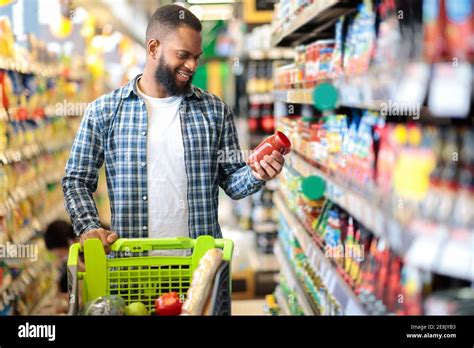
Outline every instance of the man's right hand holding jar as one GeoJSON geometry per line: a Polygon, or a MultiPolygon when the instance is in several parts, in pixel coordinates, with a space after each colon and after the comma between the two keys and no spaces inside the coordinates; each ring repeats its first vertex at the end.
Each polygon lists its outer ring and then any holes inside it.
{"type": "Polygon", "coordinates": [[[258,179],[267,181],[276,177],[281,171],[284,165],[285,160],[283,156],[287,154],[291,151],[291,142],[282,132],[276,131],[275,134],[264,140],[253,152],[249,158],[247,163],[251,167],[253,175],[258,179]]]}

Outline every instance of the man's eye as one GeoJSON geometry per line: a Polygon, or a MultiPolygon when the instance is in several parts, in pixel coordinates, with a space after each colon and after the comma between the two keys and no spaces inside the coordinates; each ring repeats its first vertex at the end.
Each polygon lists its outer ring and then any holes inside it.
{"type": "Polygon", "coordinates": [[[187,56],[184,54],[178,54],[178,58],[181,59],[186,59],[187,56]]]}

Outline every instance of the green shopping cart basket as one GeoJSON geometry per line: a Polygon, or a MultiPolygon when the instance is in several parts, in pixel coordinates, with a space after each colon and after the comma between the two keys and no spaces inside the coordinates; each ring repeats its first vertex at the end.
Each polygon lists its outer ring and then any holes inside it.
{"type": "Polygon", "coordinates": [[[67,268],[68,273],[69,307],[68,314],[77,315],[79,311],[79,281],[82,280],[82,303],[107,295],[117,295],[123,298],[127,305],[133,302],[142,302],[147,307],[149,314],[153,312],[156,299],[164,293],[177,292],[184,301],[187,295],[187,291],[190,286],[193,273],[198,265],[200,260],[208,250],[216,248],[223,249],[223,261],[218,270],[214,280],[210,311],[214,315],[231,315],[230,296],[231,292],[230,269],[230,263],[233,251],[233,242],[228,239],[215,239],[210,236],[201,236],[196,239],[184,238],[156,239],[119,239],[111,245],[112,251],[126,256],[113,258],[107,257],[100,239],[89,239],[85,241],[83,249],[78,242],[70,246],[67,268]],[[175,250],[178,249],[190,249],[193,253],[189,256],[134,256],[138,253],[145,253],[152,250],[175,250]],[[81,272],[77,269],[80,251],[84,253],[85,271],[81,272]]]}

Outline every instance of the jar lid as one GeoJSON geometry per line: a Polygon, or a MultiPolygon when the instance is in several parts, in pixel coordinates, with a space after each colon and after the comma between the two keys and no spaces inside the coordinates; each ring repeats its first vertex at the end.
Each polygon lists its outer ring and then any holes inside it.
{"type": "Polygon", "coordinates": [[[277,140],[279,144],[283,147],[287,148],[291,148],[291,142],[287,136],[283,133],[279,131],[276,131],[275,134],[277,140]]]}
{"type": "Polygon", "coordinates": [[[321,199],[324,195],[325,189],[325,181],[321,177],[315,176],[309,176],[301,180],[301,190],[304,195],[310,200],[317,200],[321,199]]]}

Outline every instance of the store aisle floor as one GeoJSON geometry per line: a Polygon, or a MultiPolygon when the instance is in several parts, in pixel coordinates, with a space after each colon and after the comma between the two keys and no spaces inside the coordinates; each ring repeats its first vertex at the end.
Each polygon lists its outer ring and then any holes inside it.
{"type": "Polygon", "coordinates": [[[256,300],[232,300],[232,315],[265,315],[264,311],[265,301],[266,300],[260,299],[256,300]]]}

